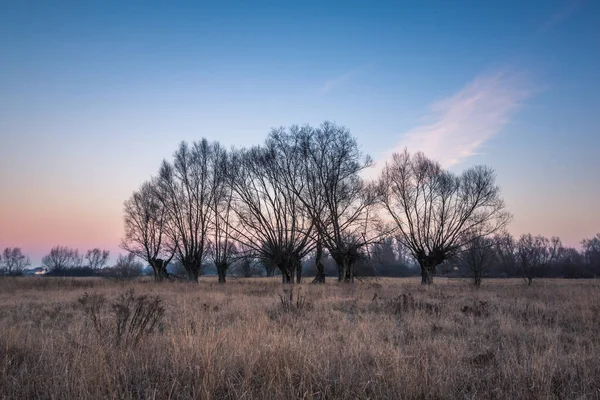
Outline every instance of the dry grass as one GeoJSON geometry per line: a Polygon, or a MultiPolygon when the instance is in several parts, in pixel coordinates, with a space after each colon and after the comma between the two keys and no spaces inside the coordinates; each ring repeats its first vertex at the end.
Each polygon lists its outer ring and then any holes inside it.
{"type": "Polygon", "coordinates": [[[434,287],[421,287],[416,279],[387,279],[352,286],[329,283],[325,286],[299,285],[290,298],[278,280],[255,279],[233,280],[222,287],[206,277],[198,286],[182,283],[118,282],[99,279],[7,278],[0,280],[0,398],[119,398],[178,398],[290,399],[295,398],[496,398],[501,399],[600,398],[600,281],[538,280],[530,289],[518,280],[485,281],[481,290],[474,290],[464,281],[438,279],[434,287]],[[110,304],[132,287],[137,295],[160,296],[166,314],[153,330],[133,345],[112,340],[110,304]],[[108,305],[102,309],[103,330],[97,330],[78,300],[86,293],[104,296],[108,305]]]}

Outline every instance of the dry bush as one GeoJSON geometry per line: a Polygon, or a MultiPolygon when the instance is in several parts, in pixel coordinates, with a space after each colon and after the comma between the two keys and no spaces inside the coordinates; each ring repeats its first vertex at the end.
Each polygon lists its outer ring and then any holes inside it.
{"type": "Polygon", "coordinates": [[[439,316],[442,309],[442,305],[435,302],[431,302],[418,299],[415,299],[411,293],[401,294],[388,301],[386,307],[392,314],[401,316],[406,313],[412,313],[413,315],[417,312],[423,312],[428,315],[439,316]]]}
{"type": "Polygon", "coordinates": [[[95,293],[90,294],[86,293],[77,300],[81,306],[84,313],[92,323],[94,328],[99,335],[102,335],[103,331],[103,323],[102,321],[103,317],[102,313],[106,302],[106,298],[104,295],[95,293]]]}
{"type": "Polygon", "coordinates": [[[488,303],[485,301],[479,301],[469,305],[465,305],[461,308],[461,312],[465,314],[470,315],[477,317],[487,317],[491,314],[488,308],[488,303]]]}
{"type": "Polygon", "coordinates": [[[136,296],[134,289],[130,289],[121,294],[111,305],[110,310],[112,323],[110,327],[106,325],[106,298],[103,294],[94,293],[90,294],[86,293],[78,299],[84,314],[92,324],[100,339],[107,339],[119,345],[134,346],[138,344],[140,340],[150,335],[161,322],[164,316],[165,310],[162,305],[162,301],[159,296],[151,297],[146,295],[136,296]]]}
{"type": "Polygon", "coordinates": [[[600,377],[600,282],[592,280],[584,281],[541,280],[526,291],[518,280],[485,281],[480,290],[472,290],[462,281],[439,279],[433,287],[422,288],[417,279],[380,279],[380,287],[363,284],[298,285],[281,300],[282,286],[274,279],[238,279],[219,286],[212,278],[203,278],[199,286],[182,283],[151,284],[145,281],[120,282],[92,279],[93,293],[69,280],[25,278],[0,279],[0,398],[104,398],[253,399],[458,398],[531,399],[598,398],[600,377]],[[150,310],[151,299],[160,297],[160,306],[169,311],[152,327],[162,333],[144,335],[134,347],[135,333],[127,339],[140,297],[147,296],[140,310],[150,310]],[[121,334],[121,345],[117,345],[115,303],[130,310],[121,334]],[[95,313],[105,337],[111,340],[99,339],[91,314],[95,313]]]}
{"type": "Polygon", "coordinates": [[[307,301],[306,295],[301,295],[301,289],[294,290],[294,288],[290,288],[283,291],[283,293],[279,294],[279,300],[274,307],[269,308],[267,311],[268,315],[273,319],[277,319],[283,316],[292,315],[296,317],[302,317],[305,313],[307,311],[312,309],[312,304],[307,301]]]}
{"type": "Polygon", "coordinates": [[[306,296],[302,296],[300,292],[300,287],[296,292],[296,296],[294,296],[294,290],[290,289],[279,295],[281,309],[285,312],[297,312],[301,311],[305,309],[307,305],[310,306],[310,303],[307,303],[306,296]]]}

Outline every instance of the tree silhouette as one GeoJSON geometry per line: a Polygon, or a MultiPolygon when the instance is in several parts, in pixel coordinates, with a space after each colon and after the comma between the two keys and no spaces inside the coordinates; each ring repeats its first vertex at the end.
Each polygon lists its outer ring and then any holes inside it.
{"type": "Polygon", "coordinates": [[[392,161],[384,167],[379,182],[379,191],[383,205],[398,227],[397,237],[410,251],[421,267],[422,284],[432,284],[436,267],[470,242],[495,233],[503,229],[511,219],[500,196],[500,190],[495,184],[495,175],[492,169],[484,166],[471,167],[458,176],[443,169],[440,164],[427,158],[424,154],[418,153],[412,156],[406,151],[393,154],[392,161]]]}

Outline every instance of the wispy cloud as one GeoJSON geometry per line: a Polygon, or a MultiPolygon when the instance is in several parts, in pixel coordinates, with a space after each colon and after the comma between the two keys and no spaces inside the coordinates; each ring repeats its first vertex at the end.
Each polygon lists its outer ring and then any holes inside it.
{"type": "Polygon", "coordinates": [[[541,25],[538,31],[540,33],[548,30],[565,20],[574,13],[585,4],[586,0],[569,0],[562,9],[556,12],[541,25]]]}
{"type": "Polygon", "coordinates": [[[504,72],[479,76],[454,95],[432,104],[430,112],[424,119],[424,123],[403,134],[394,149],[376,163],[376,170],[380,170],[393,152],[400,152],[406,148],[411,152],[422,151],[429,157],[438,161],[445,167],[449,167],[479,153],[484,143],[496,136],[509,121],[522,102],[531,93],[524,84],[524,79],[520,74],[504,72]]]}
{"type": "Polygon", "coordinates": [[[362,67],[356,67],[332,79],[328,80],[322,85],[321,89],[321,93],[325,94],[347,82],[349,80],[360,71],[362,67]]]}

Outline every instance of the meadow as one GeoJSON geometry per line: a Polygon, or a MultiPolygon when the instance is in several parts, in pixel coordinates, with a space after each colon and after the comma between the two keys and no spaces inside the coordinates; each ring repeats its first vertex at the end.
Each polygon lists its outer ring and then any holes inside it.
{"type": "Polygon", "coordinates": [[[0,279],[0,397],[8,399],[81,399],[85,398],[132,399],[448,399],[575,399],[600,398],[600,280],[536,280],[530,288],[520,280],[487,280],[476,290],[465,280],[436,278],[434,286],[421,286],[418,278],[383,278],[355,284],[282,285],[278,278],[229,279],[226,285],[220,285],[212,278],[202,277],[199,285],[176,282],[155,284],[147,280],[122,281],[99,278],[4,278],[0,279]]]}

